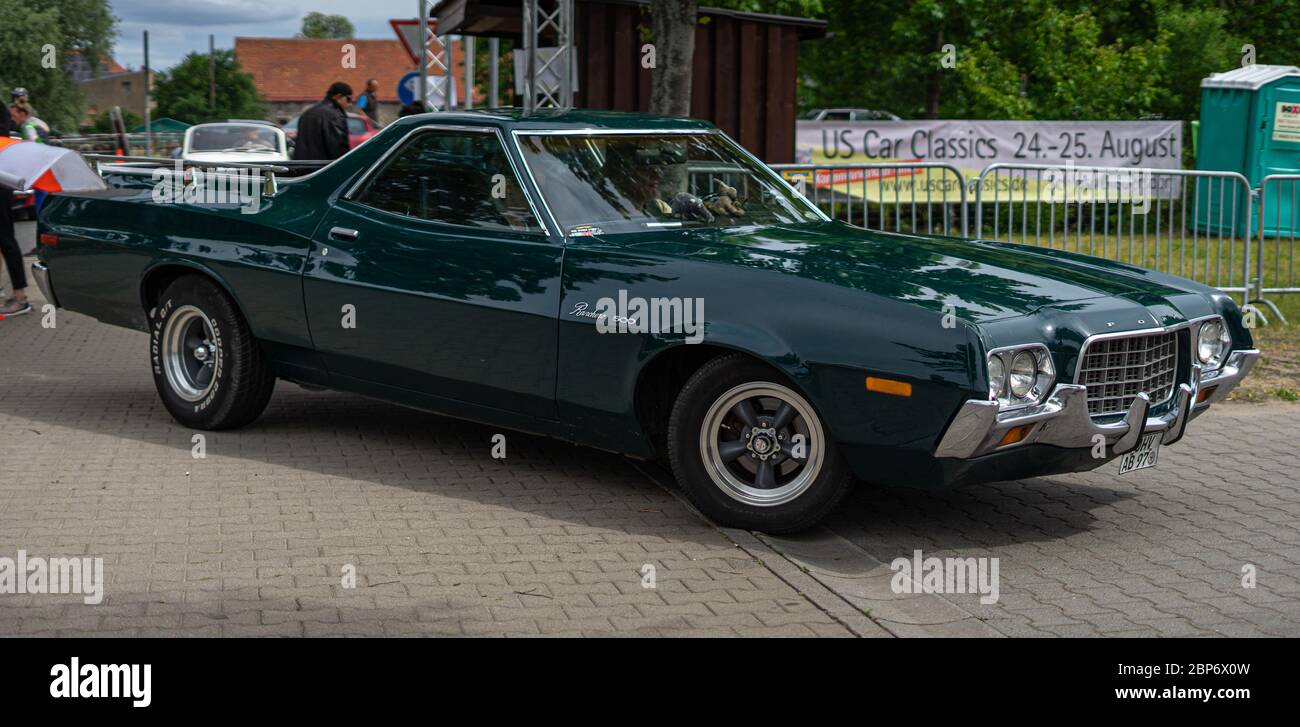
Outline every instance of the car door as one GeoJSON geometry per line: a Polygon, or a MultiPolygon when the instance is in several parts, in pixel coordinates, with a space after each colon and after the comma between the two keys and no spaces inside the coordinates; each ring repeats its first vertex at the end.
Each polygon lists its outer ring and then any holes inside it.
{"type": "Polygon", "coordinates": [[[547,234],[496,129],[469,127],[421,127],[401,142],[327,212],[317,230],[304,278],[304,293],[313,341],[331,375],[345,389],[350,380],[368,381],[533,417],[555,420],[556,336],[563,244],[547,234]]]}

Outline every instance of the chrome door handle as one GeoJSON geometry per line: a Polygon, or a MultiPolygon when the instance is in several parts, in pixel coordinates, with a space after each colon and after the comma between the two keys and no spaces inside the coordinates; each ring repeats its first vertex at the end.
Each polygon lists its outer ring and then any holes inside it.
{"type": "Polygon", "coordinates": [[[355,240],[360,236],[357,230],[339,227],[333,227],[328,233],[330,238],[337,240],[355,240]]]}

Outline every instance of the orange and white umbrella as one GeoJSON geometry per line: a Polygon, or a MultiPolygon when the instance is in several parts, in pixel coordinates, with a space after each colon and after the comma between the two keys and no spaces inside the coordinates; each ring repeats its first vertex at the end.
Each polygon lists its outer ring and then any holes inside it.
{"type": "Polygon", "coordinates": [[[0,185],[14,190],[39,190],[49,192],[75,192],[105,189],[106,185],[96,172],[92,170],[76,152],[67,149],[29,141],[0,137],[0,185]]]}

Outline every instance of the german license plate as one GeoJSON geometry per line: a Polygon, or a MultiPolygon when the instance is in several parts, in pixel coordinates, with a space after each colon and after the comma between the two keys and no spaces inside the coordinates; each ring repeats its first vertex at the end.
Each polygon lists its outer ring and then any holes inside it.
{"type": "Polygon", "coordinates": [[[1138,446],[1132,451],[1122,456],[1120,461],[1119,474],[1125,474],[1132,471],[1153,467],[1157,464],[1158,453],[1163,432],[1158,432],[1143,436],[1138,446]]]}

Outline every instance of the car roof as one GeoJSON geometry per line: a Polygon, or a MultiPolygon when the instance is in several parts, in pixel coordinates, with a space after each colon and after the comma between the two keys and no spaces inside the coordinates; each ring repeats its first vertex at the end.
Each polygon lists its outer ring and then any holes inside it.
{"type": "Polygon", "coordinates": [[[393,124],[414,126],[438,124],[480,125],[493,126],[506,130],[532,131],[551,130],[571,130],[576,131],[592,129],[617,131],[622,130],[687,130],[712,131],[716,127],[705,121],[687,118],[658,116],[640,113],[575,109],[544,109],[531,111],[509,108],[420,114],[400,118],[393,124]]]}

